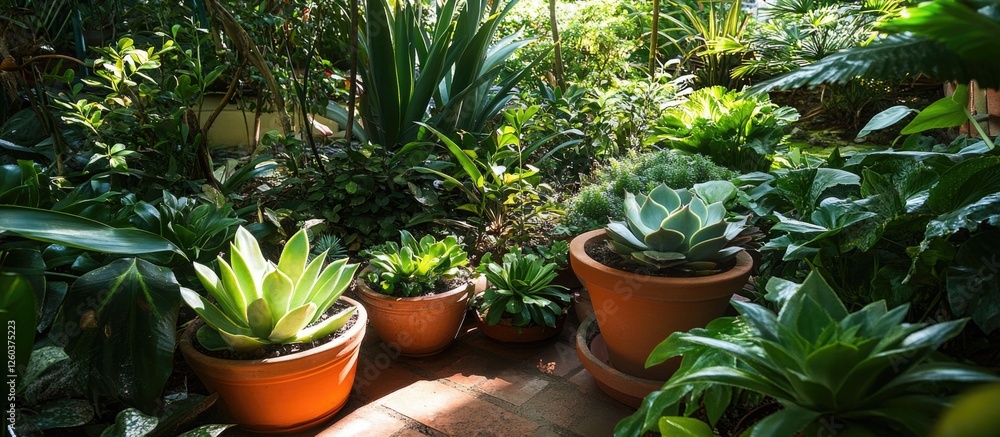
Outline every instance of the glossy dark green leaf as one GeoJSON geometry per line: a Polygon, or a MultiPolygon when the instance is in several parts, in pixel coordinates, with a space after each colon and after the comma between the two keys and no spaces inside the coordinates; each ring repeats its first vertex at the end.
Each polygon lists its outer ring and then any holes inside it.
{"type": "Polygon", "coordinates": [[[860,138],[868,135],[869,133],[889,127],[903,119],[912,113],[917,113],[918,111],[903,105],[899,105],[888,108],[877,114],[871,119],[868,122],[859,132],[856,137],[860,138]]]}
{"type": "Polygon", "coordinates": [[[89,402],[79,399],[62,399],[44,403],[35,408],[29,416],[34,425],[40,429],[45,430],[78,427],[82,426],[92,421],[94,417],[94,411],[89,402]]]}
{"type": "Polygon", "coordinates": [[[54,211],[6,205],[0,205],[0,230],[31,239],[105,253],[128,254],[139,254],[171,251],[183,255],[179,248],[160,236],[136,229],[116,228],[78,216],[54,211]]]}
{"type": "Polygon", "coordinates": [[[33,347],[36,321],[36,310],[35,293],[29,282],[24,276],[4,271],[0,271],[0,296],[0,322],[4,328],[8,354],[13,353],[14,363],[11,363],[9,355],[4,355],[7,359],[5,369],[13,365],[16,378],[20,379],[25,373],[33,347]]]}
{"type": "Polygon", "coordinates": [[[69,290],[59,322],[61,326],[77,326],[66,333],[69,337],[66,349],[68,354],[89,369],[92,387],[145,411],[152,412],[158,404],[160,395],[172,368],[177,314],[181,301],[178,284],[171,270],[134,258],[117,259],[110,264],[92,271],[80,277],[69,290]]]}
{"type": "Polygon", "coordinates": [[[786,408],[768,416],[753,426],[750,432],[750,437],[794,436],[809,424],[820,418],[822,413],[792,406],[786,406],[786,408]]]}
{"type": "MultiPolygon", "coordinates": [[[[919,112],[917,116],[906,126],[901,130],[901,134],[908,135],[917,133],[932,129],[955,127],[963,124],[969,121],[966,115],[966,101],[959,100],[959,96],[963,93],[956,92],[956,96],[943,98],[933,103],[919,112]]],[[[960,87],[965,87],[967,97],[967,85],[960,85],[960,87]]]]}
{"type": "Polygon", "coordinates": [[[143,436],[151,432],[155,429],[158,422],[157,417],[146,415],[139,411],[133,408],[128,408],[119,412],[116,416],[114,424],[106,429],[101,433],[101,437],[120,437],[143,436]]]}
{"type": "Polygon", "coordinates": [[[946,214],[972,204],[988,195],[1000,192],[1000,157],[992,156],[983,156],[964,161],[952,167],[941,176],[939,182],[930,191],[926,203],[936,214],[946,214]]]}
{"type": "Polygon", "coordinates": [[[694,437],[712,437],[715,435],[710,427],[705,423],[695,418],[687,417],[669,416],[665,416],[660,418],[658,425],[661,436],[694,437]]]}
{"type": "Polygon", "coordinates": [[[997,249],[1000,245],[1000,231],[987,231],[974,236],[962,244],[957,253],[954,261],[947,271],[946,285],[948,292],[948,301],[953,313],[958,316],[971,316],[973,320],[984,332],[989,333],[1000,327],[1000,259],[997,255],[997,249]]]}

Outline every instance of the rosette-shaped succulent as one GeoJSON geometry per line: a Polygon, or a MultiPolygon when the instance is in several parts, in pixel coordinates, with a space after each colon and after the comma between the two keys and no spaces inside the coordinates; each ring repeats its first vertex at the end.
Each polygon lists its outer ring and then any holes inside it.
{"type": "Polygon", "coordinates": [[[717,272],[726,262],[731,260],[744,248],[730,244],[740,233],[745,226],[746,219],[730,222],[726,220],[726,210],[722,202],[706,204],[701,198],[693,196],[687,189],[674,190],[662,183],[647,195],[625,194],[625,221],[610,223],[606,229],[612,248],[622,257],[659,269],[673,268],[697,274],[709,274],[717,272]]]}

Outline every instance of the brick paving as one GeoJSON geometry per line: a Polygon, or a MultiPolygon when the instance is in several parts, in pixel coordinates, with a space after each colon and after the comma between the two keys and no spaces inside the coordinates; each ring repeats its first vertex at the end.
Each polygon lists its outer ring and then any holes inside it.
{"type": "MultiPolygon", "coordinates": [[[[558,338],[543,346],[528,348],[514,348],[498,344],[483,336],[475,327],[474,317],[470,314],[455,342],[439,355],[423,358],[402,358],[390,347],[379,340],[375,331],[369,328],[362,350],[353,392],[345,408],[328,422],[309,430],[290,434],[294,437],[331,436],[610,436],[616,423],[634,411],[602,393],[578,360],[574,346],[577,324],[571,319],[558,338]]],[[[233,427],[224,436],[256,436],[233,427]]]]}

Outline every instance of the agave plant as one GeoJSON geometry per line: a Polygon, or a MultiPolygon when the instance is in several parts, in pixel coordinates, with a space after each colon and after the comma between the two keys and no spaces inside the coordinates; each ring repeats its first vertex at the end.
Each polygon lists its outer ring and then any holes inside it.
{"type": "Polygon", "coordinates": [[[731,222],[726,220],[726,209],[721,201],[706,204],[701,198],[693,196],[688,189],[673,189],[662,183],[646,195],[625,194],[625,221],[609,223],[606,229],[612,249],[626,259],[659,269],[673,268],[699,275],[717,273],[724,264],[733,259],[744,248],[732,244],[744,229],[746,218],[731,222]]]}
{"type": "Polygon", "coordinates": [[[257,241],[249,231],[240,226],[231,247],[231,259],[228,263],[219,255],[219,275],[203,264],[193,263],[198,277],[215,304],[188,287],[180,287],[183,300],[207,323],[197,333],[198,341],[208,350],[222,350],[251,351],[268,344],[279,343],[283,344],[314,341],[330,335],[345,325],[355,311],[354,307],[345,309],[324,319],[322,317],[334,304],[350,284],[357,269],[358,264],[348,264],[345,258],[325,265],[326,253],[309,262],[309,241],[305,230],[300,230],[287,242],[276,265],[264,258],[257,241]]]}
{"type": "Polygon", "coordinates": [[[570,300],[565,287],[551,284],[557,275],[554,271],[558,265],[549,263],[533,254],[522,254],[521,248],[516,248],[503,255],[502,264],[491,262],[488,252],[483,258],[477,271],[486,277],[490,285],[485,292],[479,310],[485,321],[492,325],[497,323],[505,316],[511,317],[513,326],[518,327],[541,326],[556,327],[556,320],[570,300]]]}
{"type": "Polygon", "coordinates": [[[394,242],[387,242],[382,249],[370,250],[364,254],[369,258],[371,272],[367,278],[370,283],[376,284],[381,292],[388,295],[417,296],[424,294],[434,289],[436,280],[454,278],[459,272],[459,268],[468,264],[467,254],[454,236],[449,236],[439,242],[431,235],[426,235],[418,241],[408,231],[400,231],[401,239],[399,246],[394,242]]]}
{"type": "Polygon", "coordinates": [[[933,324],[903,323],[909,304],[890,309],[880,300],[850,314],[841,300],[820,274],[812,271],[801,285],[773,277],[767,284],[767,298],[777,302],[780,309],[777,314],[757,304],[732,301],[735,307],[752,331],[751,338],[738,341],[709,334],[704,330],[673,334],[652,352],[646,365],[655,365],[677,355],[690,353],[693,347],[735,357],[735,363],[694,368],[669,380],[662,391],[646,399],[643,409],[620,425],[615,435],[634,435],[641,429],[653,429],[664,407],[692,385],[725,385],[749,390],[774,398],[783,408],[754,425],[748,436],[831,435],[928,436],[935,416],[948,406],[948,396],[963,385],[999,381],[999,377],[934,355],[937,349],[962,331],[967,318],[933,324]]]}

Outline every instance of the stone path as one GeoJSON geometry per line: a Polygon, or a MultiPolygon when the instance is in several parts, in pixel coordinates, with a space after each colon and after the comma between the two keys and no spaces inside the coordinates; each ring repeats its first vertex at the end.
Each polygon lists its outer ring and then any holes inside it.
{"type": "MultiPolygon", "coordinates": [[[[328,422],[308,431],[295,433],[294,437],[329,436],[610,436],[616,423],[634,411],[602,393],[579,362],[574,345],[577,324],[569,320],[558,339],[545,346],[530,348],[512,348],[495,343],[478,332],[471,313],[456,341],[442,353],[428,358],[401,358],[387,345],[379,340],[371,327],[366,335],[352,395],[344,409],[328,422]]],[[[224,436],[245,436],[254,435],[232,428],[224,436]]]]}

